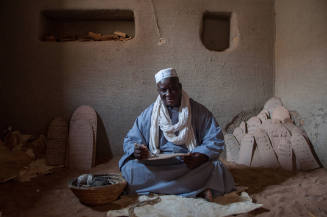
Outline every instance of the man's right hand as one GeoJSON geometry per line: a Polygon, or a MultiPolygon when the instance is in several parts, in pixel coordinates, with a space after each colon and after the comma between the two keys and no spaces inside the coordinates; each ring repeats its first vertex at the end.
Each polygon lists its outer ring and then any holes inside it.
{"type": "Polygon", "coordinates": [[[135,144],[134,151],[134,156],[135,158],[141,160],[139,159],[143,159],[148,158],[149,154],[149,151],[146,145],[142,144],[135,144]]]}

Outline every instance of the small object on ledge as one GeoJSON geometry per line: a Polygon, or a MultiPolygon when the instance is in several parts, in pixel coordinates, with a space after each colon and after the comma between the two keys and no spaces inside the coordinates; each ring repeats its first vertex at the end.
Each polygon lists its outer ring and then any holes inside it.
{"type": "Polygon", "coordinates": [[[85,35],[63,35],[59,36],[49,35],[45,35],[42,40],[48,42],[58,42],[77,41],[83,42],[88,41],[108,41],[112,40],[117,41],[126,41],[132,39],[133,37],[127,34],[122,32],[117,31],[112,34],[107,34],[103,35],[102,33],[89,32],[85,35]]]}
{"type": "Polygon", "coordinates": [[[56,41],[56,37],[52,35],[47,35],[44,37],[44,41],[56,41]]]}
{"type": "Polygon", "coordinates": [[[90,36],[86,35],[82,36],[79,36],[77,39],[77,40],[82,42],[89,41],[93,41],[93,40],[90,36]]]}
{"type": "Polygon", "coordinates": [[[125,35],[127,34],[122,32],[116,31],[115,30],[114,35],[117,35],[121,37],[126,38],[127,35],[125,35]]]}
{"type": "Polygon", "coordinates": [[[99,40],[103,41],[114,40],[115,38],[119,38],[117,36],[110,34],[106,35],[102,35],[101,39],[99,40]]]}
{"type": "Polygon", "coordinates": [[[76,36],[72,36],[68,35],[69,36],[63,36],[58,38],[57,41],[61,42],[76,41],[77,37],[76,39],[76,36]]]}
{"type": "Polygon", "coordinates": [[[102,37],[102,34],[100,33],[88,32],[88,36],[94,40],[96,41],[100,41],[102,37]]]}

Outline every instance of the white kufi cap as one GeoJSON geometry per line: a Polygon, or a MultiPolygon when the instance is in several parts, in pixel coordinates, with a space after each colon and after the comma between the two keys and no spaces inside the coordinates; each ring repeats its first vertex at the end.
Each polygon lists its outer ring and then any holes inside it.
{"type": "Polygon", "coordinates": [[[173,68],[166,68],[161,70],[155,74],[155,79],[156,83],[158,83],[163,79],[171,77],[178,77],[175,69],[173,68]]]}

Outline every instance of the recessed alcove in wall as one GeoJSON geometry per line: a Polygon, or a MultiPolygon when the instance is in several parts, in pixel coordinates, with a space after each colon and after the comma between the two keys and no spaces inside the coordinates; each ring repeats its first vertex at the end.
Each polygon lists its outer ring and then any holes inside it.
{"type": "Polygon", "coordinates": [[[102,9],[96,10],[46,10],[41,12],[41,23],[40,40],[45,41],[90,41],[94,40],[98,41],[109,40],[127,40],[133,38],[135,35],[135,24],[133,11],[129,10],[114,10],[102,9]]]}
{"type": "Polygon", "coordinates": [[[215,51],[223,51],[229,48],[230,47],[231,23],[231,13],[227,12],[205,12],[203,15],[201,33],[201,38],[202,42],[207,49],[215,51]]]}

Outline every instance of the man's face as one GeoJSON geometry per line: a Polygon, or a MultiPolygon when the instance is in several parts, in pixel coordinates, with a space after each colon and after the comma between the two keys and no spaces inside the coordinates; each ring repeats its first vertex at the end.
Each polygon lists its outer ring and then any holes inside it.
{"type": "Polygon", "coordinates": [[[170,78],[166,78],[160,81],[157,85],[157,89],[160,96],[162,100],[166,106],[170,106],[174,107],[179,106],[181,102],[182,90],[182,86],[179,82],[178,78],[176,77],[172,77],[170,78]]]}

